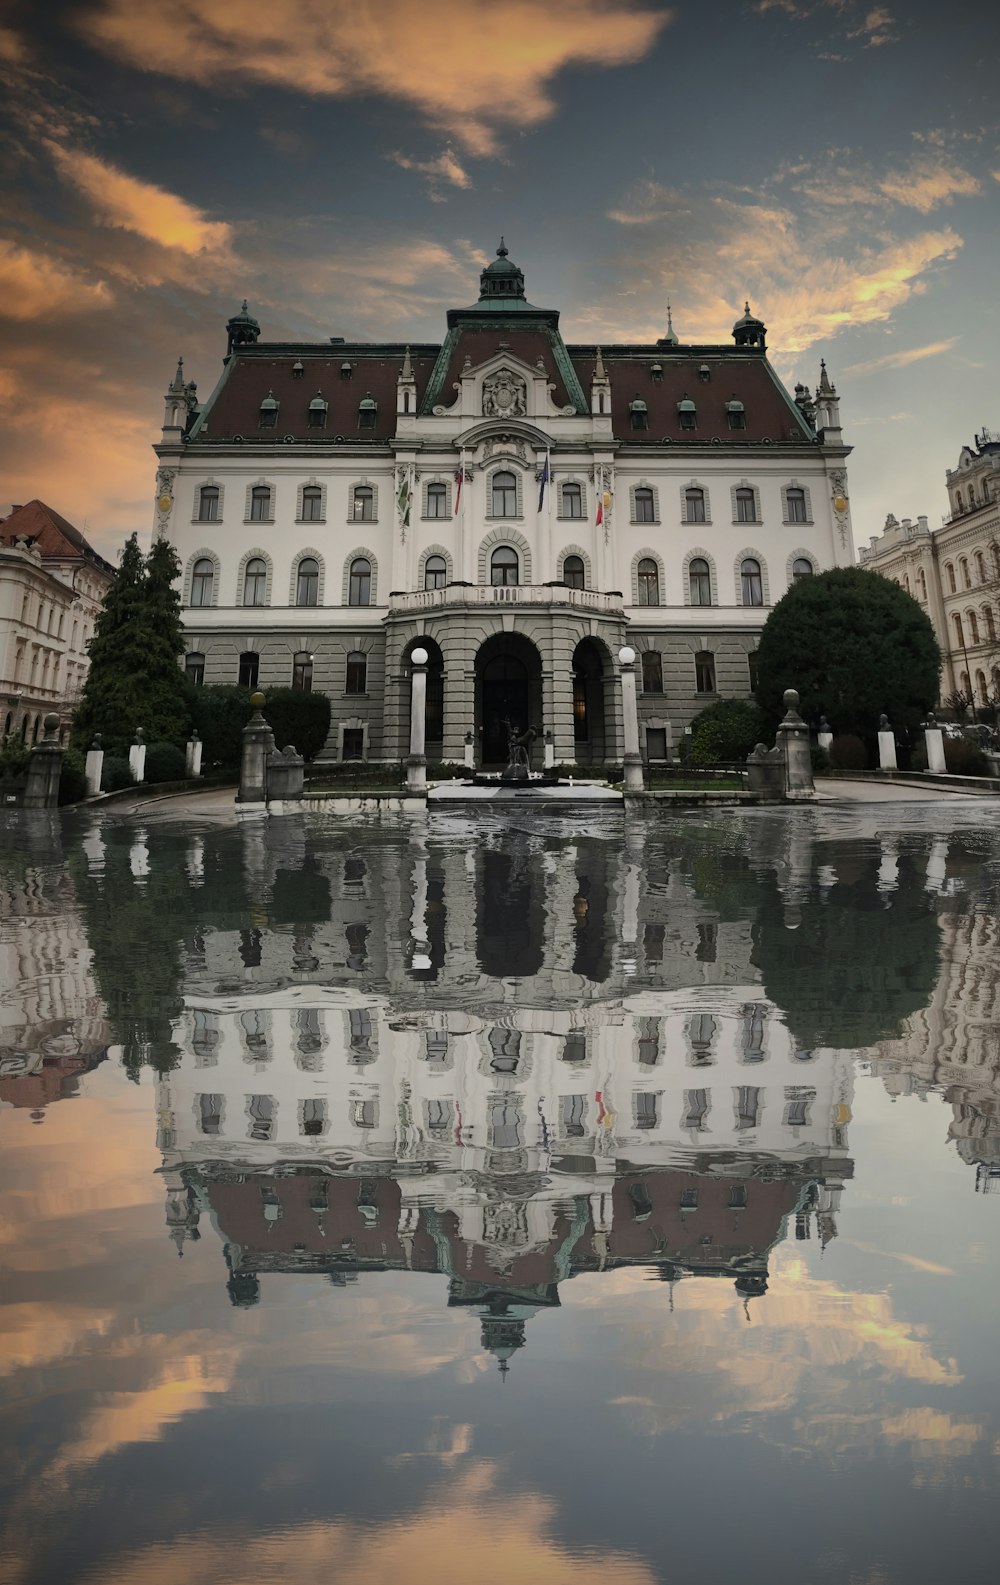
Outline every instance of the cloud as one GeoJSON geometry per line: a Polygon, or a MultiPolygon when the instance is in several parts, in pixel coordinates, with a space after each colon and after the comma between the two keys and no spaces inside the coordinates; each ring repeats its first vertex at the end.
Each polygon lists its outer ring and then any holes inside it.
{"type": "Polygon", "coordinates": [[[922,214],[929,213],[940,204],[952,202],[956,196],[973,196],[981,191],[981,183],[973,174],[956,166],[949,166],[942,161],[914,161],[908,170],[888,174],[879,182],[879,190],[885,196],[922,214]]]}
{"type": "Polygon", "coordinates": [[[870,10],[857,27],[848,31],[848,38],[864,38],[868,47],[878,47],[897,41],[898,36],[891,31],[895,21],[887,8],[879,6],[870,10]]]}
{"type": "Polygon", "coordinates": [[[97,157],[50,141],[47,148],[62,179],[77,189],[93,205],[98,223],[132,232],[163,247],[175,249],[188,256],[217,255],[228,249],[232,229],[227,223],[208,221],[202,211],[185,200],[154,185],[131,176],[97,157]]]}
{"type": "Polygon", "coordinates": [[[923,346],[890,353],[878,358],[849,366],[842,371],[845,376],[858,377],[881,371],[905,368],[914,363],[951,351],[958,341],[958,336],[927,344],[923,346]]]}
{"type": "Polygon", "coordinates": [[[512,0],[500,7],[491,0],[382,0],[378,6],[329,5],[329,0],[285,0],[279,7],[259,4],[234,7],[229,0],[181,0],[166,10],[154,0],[102,0],[76,20],[87,41],[131,65],[195,81],[217,89],[221,81],[257,82],[306,94],[350,97],[373,92],[415,106],[430,123],[446,129],[459,144],[478,155],[496,152],[501,128],[535,126],[555,112],[550,83],[569,66],[620,66],[640,60],[650,50],[671,18],[669,10],[635,0],[567,0],[555,7],[538,0],[512,0]]]}
{"type": "MultiPolygon", "coordinates": [[[[853,0],[753,0],[752,9],[761,16],[774,10],[797,22],[833,13],[842,20],[845,39],[850,40],[861,40],[866,48],[880,47],[897,41],[898,35],[892,31],[896,21],[887,7],[877,6],[864,10],[853,0]]],[[[824,54],[821,58],[840,60],[847,59],[841,55],[824,54]]]]}
{"type": "Polygon", "coordinates": [[[460,189],[470,189],[473,184],[470,176],[460,163],[451,148],[447,148],[435,159],[421,162],[399,152],[388,154],[388,159],[403,169],[420,173],[428,178],[432,201],[445,201],[439,183],[444,182],[460,189]]]}
{"type": "Polygon", "coordinates": [[[110,307],[114,300],[108,284],[102,280],[92,281],[76,269],[38,251],[0,238],[0,317],[21,321],[48,319],[110,307]]]}
{"type": "Polygon", "coordinates": [[[792,189],[814,204],[826,209],[866,206],[882,210],[886,200],[926,215],[939,206],[952,203],[956,197],[973,196],[981,191],[981,183],[978,177],[943,155],[917,156],[901,169],[878,173],[871,168],[847,163],[831,164],[828,159],[820,168],[806,164],[788,168],[778,176],[779,182],[788,180],[792,189]]]}
{"type": "Polygon", "coordinates": [[[637,338],[657,334],[668,292],[672,298],[681,339],[713,341],[727,339],[736,311],[746,293],[772,328],[772,340],[787,354],[798,353],[848,327],[888,323],[899,308],[924,289],[930,271],[956,256],[963,239],[949,228],[893,238],[874,225],[867,241],[860,226],[847,233],[838,221],[807,216],[781,202],[753,201],[718,193],[697,199],[647,182],[636,186],[609,218],[642,234],[637,250],[615,260],[620,278],[628,278],[637,304],[655,303],[655,318],[635,305],[623,316],[621,303],[610,298],[584,318],[595,335],[617,331],[637,338]]]}

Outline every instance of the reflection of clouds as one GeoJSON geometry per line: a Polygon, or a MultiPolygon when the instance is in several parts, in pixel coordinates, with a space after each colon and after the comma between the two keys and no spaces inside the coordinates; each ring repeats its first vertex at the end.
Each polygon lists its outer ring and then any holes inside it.
{"type": "Polygon", "coordinates": [[[877,1452],[884,1440],[914,1449],[927,1459],[941,1446],[951,1455],[971,1451],[983,1434],[980,1426],[925,1405],[893,1416],[888,1395],[903,1382],[933,1389],[956,1386],[963,1379],[954,1360],[937,1357],[922,1328],[895,1316],[888,1293],[851,1292],[833,1280],[812,1276],[803,1260],[779,1250],[769,1293],[751,1303],[752,1325],[748,1327],[729,1290],[707,1281],[680,1282],[669,1321],[663,1314],[663,1289],[645,1284],[640,1273],[622,1271],[600,1281],[599,1297],[591,1291],[588,1302],[603,1306],[612,1287],[616,1302],[606,1319],[622,1330],[622,1353],[632,1371],[640,1372],[644,1391],[614,1397],[638,1434],[653,1435],[710,1421],[728,1433],[734,1421],[755,1417],[792,1416],[791,1423],[758,1426],[768,1440],[820,1447],[831,1453],[877,1452]]]}
{"type": "Polygon", "coordinates": [[[239,1556],[239,1579],[266,1581],[294,1579],[298,1585],[329,1585],[330,1580],[350,1580],[353,1585],[384,1585],[393,1580],[413,1585],[510,1585],[510,1581],[571,1585],[654,1585],[658,1575],[644,1561],[619,1551],[569,1548],[552,1535],[557,1505],[545,1497],[499,1490],[499,1469],[489,1461],[474,1460],[457,1477],[453,1472],[426,1507],[416,1514],[387,1521],[377,1527],[346,1522],[304,1524],[269,1535],[198,1539],[148,1548],[101,1572],[104,1585],[211,1585],[234,1578],[234,1557],[239,1556]]]}

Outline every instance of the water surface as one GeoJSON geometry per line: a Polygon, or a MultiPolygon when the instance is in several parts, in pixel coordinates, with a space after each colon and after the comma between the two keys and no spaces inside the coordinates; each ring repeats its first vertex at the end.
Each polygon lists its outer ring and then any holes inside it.
{"type": "Polygon", "coordinates": [[[999,845],[992,802],[638,818],[435,813],[426,825],[353,829],[333,822],[8,815],[0,837],[0,1253],[2,1585],[350,1581],[355,1585],[769,1582],[838,1585],[995,1578],[1000,1421],[995,1338],[1000,1217],[999,845]]]}

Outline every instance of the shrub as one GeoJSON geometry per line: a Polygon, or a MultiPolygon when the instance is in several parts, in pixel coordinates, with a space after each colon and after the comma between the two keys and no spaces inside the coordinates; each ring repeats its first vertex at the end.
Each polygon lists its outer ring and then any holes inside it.
{"type": "Polygon", "coordinates": [[[186,766],[185,755],[174,743],[164,742],[149,744],[146,755],[144,775],[147,782],[152,784],[183,780],[186,775],[186,766]]]}
{"type": "Polygon", "coordinates": [[[134,785],[134,780],[128,758],[106,754],[103,763],[101,787],[103,791],[110,792],[120,790],[134,785]]]}
{"type": "Polygon", "coordinates": [[[443,761],[431,761],[427,763],[426,772],[428,780],[434,780],[467,779],[471,773],[463,763],[443,761]]]}
{"type": "Polygon", "coordinates": [[[68,749],[63,756],[60,779],[58,801],[61,806],[80,802],[86,795],[85,759],[79,752],[73,749],[68,749]]]}
{"type": "Polygon", "coordinates": [[[268,697],[263,713],[275,736],[277,749],[282,749],[291,745],[308,761],[312,760],[323,746],[328,734],[331,716],[330,700],[326,695],[292,688],[275,689],[268,697]]]}
{"type": "Polygon", "coordinates": [[[810,750],[811,765],[814,776],[827,773],[831,767],[830,755],[825,748],[816,743],[811,743],[810,750]]]}
{"type": "Polygon", "coordinates": [[[194,728],[203,742],[203,768],[207,772],[216,767],[226,773],[236,773],[239,768],[242,750],[242,732],[252,713],[249,690],[236,685],[209,685],[189,690],[189,700],[194,728]]]}
{"type": "Polygon", "coordinates": [[[848,770],[864,770],[867,765],[867,756],[865,746],[860,738],[852,734],[842,734],[835,737],[830,745],[829,754],[830,763],[835,769],[848,770]]]}
{"type": "Polygon", "coordinates": [[[727,761],[744,761],[765,734],[764,720],[759,708],[753,701],[737,698],[729,698],[717,701],[698,714],[692,722],[690,757],[694,763],[704,765],[727,761]]]}
{"type": "Polygon", "coordinates": [[[22,740],[19,734],[10,734],[0,744],[0,776],[14,778],[24,773],[27,769],[30,752],[28,745],[22,740]]]}
{"type": "Polygon", "coordinates": [[[944,753],[947,770],[952,774],[970,776],[984,776],[989,774],[989,766],[984,753],[980,746],[972,739],[967,737],[949,737],[944,738],[944,753]]]}

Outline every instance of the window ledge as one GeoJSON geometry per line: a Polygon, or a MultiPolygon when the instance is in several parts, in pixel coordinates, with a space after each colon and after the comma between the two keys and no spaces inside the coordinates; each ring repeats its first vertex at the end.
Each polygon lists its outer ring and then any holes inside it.
{"type": "Polygon", "coordinates": [[[661,521],[658,517],[650,519],[639,519],[634,517],[629,520],[631,525],[636,526],[654,527],[661,525],[661,521]]]}
{"type": "Polygon", "coordinates": [[[340,695],[341,699],[364,700],[368,700],[370,696],[369,692],[359,693],[351,693],[345,692],[340,695]]]}
{"type": "Polygon", "coordinates": [[[380,521],[376,518],[352,518],[346,520],[347,526],[358,526],[364,524],[376,524],[380,521]]]}
{"type": "Polygon", "coordinates": [[[214,518],[202,518],[194,515],[190,521],[193,526],[221,526],[224,520],[221,516],[214,518]]]}
{"type": "Polygon", "coordinates": [[[266,518],[257,518],[245,517],[243,520],[244,525],[250,525],[259,524],[263,526],[273,526],[275,520],[273,516],[266,518]]]}
{"type": "Polygon", "coordinates": [[[321,517],[314,517],[310,518],[296,517],[295,522],[298,525],[308,526],[310,524],[325,525],[327,520],[325,516],[321,517]]]}
{"type": "Polygon", "coordinates": [[[810,518],[806,519],[795,519],[783,518],[783,526],[802,527],[808,527],[815,526],[814,520],[810,518]]]}
{"type": "Polygon", "coordinates": [[[422,514],[418,520],[422,522],[450,522],[454,520],[453,515],[441,516],[435,516],[426,514],[422,514]]]}

